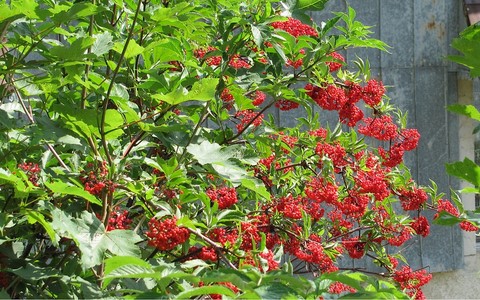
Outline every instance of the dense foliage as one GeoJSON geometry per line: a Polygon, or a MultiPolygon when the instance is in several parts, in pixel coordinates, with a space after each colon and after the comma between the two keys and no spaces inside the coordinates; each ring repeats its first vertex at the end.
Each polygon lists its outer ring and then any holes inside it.
{"type": "Polygon", "coordinates": [[[316,25],[307,11],[322,10],[326,0],[203,0],[99,0],[95,1],[13,0],[0,5],[2,103],[0,107],[0,239],[1,296],[28,298],[100,298],[104,297],[155,298],[227,297],[232,298],[333,298],[345,295],[382,298],[424,297],[420,289],[431,277],[425,269],[413,270],[397,250],[415,235],[428,236],[430,223],[422,212],[435,209],[437,222],[451,223],[452,217],[465,230],[477,230],[452,203],[436,192],[436,188],[416,185],[403,161],[403,154],[416,148],[421,134],[406,125],[405,116],[390,105],[383,83],[370,77],[368,61],[345,62],[341,50],[354,47],[386,48],[383,42],[367,37],[371,30],[356,20],[354,9],[333,14],[331,19],[316,25]],[[364,259],[378,266],[369,270],[342,267],[348,259],[364,259]],[[287,122],[278,122],[277,111],[287,122]]]}

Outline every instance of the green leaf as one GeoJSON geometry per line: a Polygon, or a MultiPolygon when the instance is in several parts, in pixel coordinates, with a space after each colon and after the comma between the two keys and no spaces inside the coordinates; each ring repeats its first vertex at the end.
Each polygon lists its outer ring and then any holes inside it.
{"type": "Polygon", "coordinates": [[[457,162],[449,164],[446,164],[446,170],[449,175],[455,176],[467,181],[475,186],[480,186],[480,167],[471,160],[466,157],[463,162],[457,162]]]}
{"type": "Polygon", "coordinates": [[[238,163],[234,160],[241,160],[243,155],[239,148],[235,146],[223,147],[216,143],[211,143],[208,141],[204,141],[199,144],[190,144],[186,150],[196,158],[200,164],[211,164],[216,171],[230,180],[236,186],[240,184],[242,180],[248,177],[248,174],[244,167],[238,165],[238,163]]]}
{"type": "Polygon", "coordinates": [[[107,140],[111,140],[116,139],[121,136],[124,132],[122,128],[124,124],[124,119],[121,113],[114,109],[109,109],[106,111],[105,124],[105,137],[107,140]]]}
{"type": "Polygon", "coordinates": [[[52,182],[45,182],[45,186],[53,192],[56,193],[63,195],[70,195],[79,197],[88,201],[91,203],[101,206],[102,204],[100,200],[88,192],[81,188],[61,181],[56,181],[52,182]]]}
{"type": "MultiPolygon", "coordinates": [[[[7,291],[2,288],[0,291],[0,299],[11,299],[9,293],[8,295],[7,291]]],[[[1,6],[0,9],[1,11],[1,6]]]]}
{"type": "Polygon", "coordinates": [[[94,43],[94,39],[90,37],[85,37],[81,38],[76,38],[75,40],[69,47],[65,46],[54,46],[48,51],[57,57],[61,60],[74,61],[81,60],[85,53],[86,49],[94,43]]]}
{"type": "Polygon", "coordinates": [[[463,221],[464,219],[453,215],[445,211],[441,211],[440,213],[439,211],[438,217],[431,222],[434,224],[440,225],[451,226],[457,224],[463,221]]]}
{"type": "Polygon", "coordinates": [[[150,278],[161,277],[161,275],[157,272],[150,266],[142,266],[131,264],[126,264],[128,265],[123,265],[110,271],[108,274],[105,274],[104,278],[108,279],[121,278],[150,278]]]}
{"type": "Polygon", "coordinates": [[[100,56],[104,54],[108,53],[108,51],[112,49],[114,45],[113,41],[113,37],[109,31],[105,31],[105,32],[98,34],[93,35],[93,36],[95,40],[91,48],[91,52],[97,56],[100,56]]]}
{"type": "Polygon", "coordinates": [[[468,187],[464,188],[459,192],[464,193],[479,193],[480,195],[480,189],[476,187],[468,187]]]}
{"type": "Polygon", "coordinates": [[[0,183],[6,183],[10,184],[14,187],[15,191],[14,197],[18,198],[22,198],[27,197],[31,188],[26,186],[22,179],[12,174],[8,171],[1,168],[0,169],[0,183]]]}
{"type": "MultiPolygon", "coordinates": [[[[129,41],[124,57],[126,59],[142,54],[145,49],[145,48],[139,45],[134,39],[130,40],[129,41]]],[[[124,47],[124,43],[120,42],[116,42],[113,47],[112,49],[118,53],[122,53],[124,47]]]]}
{"type": "Polygon", "coordinates": [[[357,290],[363,290],[362,283],[368,282],[368,276],[364,274],[357,272],[348,273],[346,272],[335,272],[333,273],[323,274],[321,278],[323,281],[323,279],[327,279],[343,283],[357,290]]]}
{"type": "Polygon", "coordinates": [[[263,38],[261,32],[258,27],[252,24],[251,25],[251,30],[253,38],[253,39],[255,43],[258,47],[262,47],[263,43],[263,38]]]}
{"type": "Polygon", "coordinates": [[[464,56],[456,55],[448,56],[448,59],[457,63],[461,64],[470,68],[470,75],[473,77],[480,77],[480,60],[478,59],[478,55],[480,52],[480,25],[478,23],[471,26],[467,27],[464,31],[460,33],[459,37],[453,40],[452,47],[456,49],[461,52],[464,56]]]}
{"type": "MultiPolygon", "coordinates": [[[[27,17],[32,19],[36,19],[39,17],[37,13],[39,4],[38,1],[34,0],[18,0],[14,1],[11,1],[12,11],[16,12],[20,12],[26,16],[27,17]]],[[[1,21],[2,17],[0,17],[1,21]]]]}
{"type": "Polygon", "coordinates": [[[298,10],[302,10],[319,11],[324,9],[325,5],[328,1],[329,0],[297,0],[294,9],[298,10]]]}
{"type": "Polygon", "coordinates": [[[277,282],[273,282],[269,284],[263,284],[256,288],[255,291],[262,299],[284,299],[288,297],[292,297],[298,294],[295,290],[284,284],[277,282]]]}
{"type": "Polygon", "coordinates": [[[261,181],[254,179],[242,179],[241,181],[241,185],[250,190],[251,190],[262,197],[267,200],[271,200],[271,196],[270,193],[266,190],[265,186],[261,181]]]}
{"type": "Polygon", "coordinates": [[[115,278],[145,278],[154,277],[151,275],[156,273],[155,272],[150,264],[144,260],[140,258],[133,256],[115,256],[105,260],[105,268],[103,286],[104,287],[108,286],[111,281],[115,278]]]}
{"type": "Polygon", "coordinates": [[[224,286],[218,285],[211,285],[213,286],[209,286],[197,287],[180,293],[174,298],[179,299],[190,299],[196,296],[206,295],[213,294],[219,294],[234,298],[236,295],[232,290],[224,286]]]}
{"type": "Polygon", "coordinates": [[[74,3],[74,4],[66,2],[62,2],[63,6],[59,11],[50,10],[56,14],[51,18],[58,24],[66,23],[74,19],[76,19],[90,16],[95,14],[100,13],[106,10],[103,6],[98,6],[94,4],[86,2],[74,3]]]}
{"type": "Polygon", "coordinates": [[[139,247],[135,243],[142,241],[141,237],[131,230],[115,229],[117,230],[107,231],[103,236],[103,241],[107,250],[109,250],[112,254],[126,256],[135,256],[139,257],[141,253],[139,247]]]}
{"type": "Polygon", "coordinates": [[[60,277],[63,275],[59,274],[58,270],[51,268],[42,268],[34,265],[30,263],[26,263],[25,267],[14,269],[9,271],[20,277],[28,281],[35,281],[43,279],[45,279],[53,277],[60,277]]]}
{"type": "Polygon", "coordinates": [[[62,120],[65,124],[65,127],[78,134],[78,136],[82,137],[86,140],[94,135],[100,138],[100,135],[97,124],[97,115],[98,111],[93,109],[86,109],[80,110],[76,109],[72,106],[62,105],[53,105],[52,110],[60,114],[62,120]]]}
{"type": "Polygon", "coordinates": [[[200,101],[209,101],[215,98],[215,93],[219,80],[218,78],[204,78],[194,83],[190,91],[187,91],[183,89],[177,89],[170,93],[164,95],[158,94],[151,96],[154,98],[168,103],[174,105],[193,100],[200,101]]]}
{"type": "Polygon", "coordinates": [[[26,209],[24,213],[32,220],[28,222],[34,223],[38,223],[41,224],[50,238],[51,241],[54,246],[58,246],[58,244],[57,237],[53,228],[50,223],[45,220],[44,216],[40,213],[39,212],[28,209],[26,209]]]}
{"type": "Polygon", "coordinates": [[[480,113],[475,106],[471,105],[452,104],[447,107],[447,110],[454,112],[458,114],[464,115],[468,117],[477,121],[480,121],[480,113]]]}
{"type": "Polygon", "coordinates": [[[194,156],[195,160],[196,158],[200,164],[207,164],[217,162],[222,162],[226,161],[229,157],[225,157],[225,155],[221,151],[223,147],[216,143],[211,143],[206,140],[198,144],[191,144],[187,147],[187,151],[194,156]]]}
{"type": "Polygon", "coordinates": [[[140,257],[140,249],[135,243],[141,241],[141,238],[131,230],[120,230],[106,231],[104,225],[91,212],[83,211],[79,218],[75,218],[56,207],[52,212],[52,226],[60,236],[64,236],[74,240],[81,252],[81,263],[84,270],[100,264],[103,260],[104,255],[107,250],[116,255],[127,256],[131,256],[140,257]]]}
{"type": "MultiPolygon", "coordinates": [[[[158,63],[162,62],[179,61],[183,61],[184,57],[182,44],[176,39],[172,38],[168,38],[151,43],[145,48],[144,56],[148,56],[147,53],[151,54],[150,60],[151,60],[150,64],[154,66],[158,63]]],[[[151,66],[147,64],[147,68],[150,68],[151,66]]]]}

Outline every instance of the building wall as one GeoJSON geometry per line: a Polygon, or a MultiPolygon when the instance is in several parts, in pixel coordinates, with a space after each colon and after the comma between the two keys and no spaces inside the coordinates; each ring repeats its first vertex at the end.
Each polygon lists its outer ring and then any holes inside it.
{"type": "Polygon", "coordinates": [[[479,274],[480,270],[480,255],[470,255],[464,257],[464,267],[454,271],[433,273],[433,279],[425,286],[422,289],[427,299],[480,299],[480,278],[479,274]]]}

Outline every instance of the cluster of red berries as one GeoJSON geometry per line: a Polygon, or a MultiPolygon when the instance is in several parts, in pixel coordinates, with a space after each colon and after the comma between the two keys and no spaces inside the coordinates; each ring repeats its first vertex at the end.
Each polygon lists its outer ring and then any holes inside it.
{"type": "Polygon", "coordinates": [[[404,210],[417,210],[421,209],[422,205],[428,200],[428,196],[426,192],[424,190],[414,187],[410,190],[402,189],[398,191],[399,195],[399,199],[404,210]]]}
{"type": "MultiPolygon", "coordinates": [[[[434,219],[438,218],[440,212],[444,211],[456,217],[457,217],[461,216],[457,209],[453,205],[453,204],[446,200],[440,200],[438,201],[437,206],[437,213],[434,215],[434,219]]],[[[466,220],[460,222],[460,228],[465,231],[469,231],[474,232],[478,231],[479,227],[470,222],[466,220]]]]}
{"type": "Polygon", "coordinates": [[[334,72],[340,69],[345,61],[344,57],[340,54],[336,52],[334,52],[327,55],[332,58],[333,58],[333,61],[329,61],[326,63],[329,68],[330,73],[331,72],[334,72]]]}
{"type": "Polygon", "coordinates": [[[275,101],[275,107],[276,107],[283,111],[286,111],[295,109],[299,107],[299,103],[293,101],[282,99],[275,101]]]}
{"type": "Polygon", "coordinates": [[[252,104],[256,106],[258,106],[262,104],[265,100],[266,98],[266,94],[260,91],[255,91],[253,95],[253,99],[252,104]]]}
{"type": "Polygon", "coordinates": [[[149,230],[145,233],[149,240],[148,244],[155,247],[160,250],[165,251],[171,250],[178,245],[182,244],[188,240],[190,235],[189,231],[185,228],[177,226],[177,221],[176,217],[171,217],[173,218],[166,219],[162,221],[155,218],[152,218],[148,223],[149,230]]]}
{"type": "Polygon", "coordinates": [[[300,20],[289,17],[288,20],[284,21],[279,21],[271,23],[271,26],[277,29],[279,29],[287,32],[291,35],[295,37],[304,36],[311,36],[315,37],[318,36],[318,32],[312,27],[308,25],[301,22],[300,20]]]}
{"type": "MultiPolygon", "coordinates": [[[[334,84],[330,84],[320,87],[309,83],[305,87],[306,94],[312,98],[319,106],[326,110],[334,110],[339,112],[339,118],[341,122],[346,124],[351,127],[354,127],[359,121],[363,119],[363,111],[354,104],[363,99],[366,104],[373,107],[379,104],[385,92],[385,88],[381,82],[380,82],[373,79],[368,81],[367,85],[363,88],[358,84],[351,82],[347,82],[342,86],[338,86],[334,84]]],[[[329,66],[330,70],[338,70],[339,66],[329,62],[329,66]]],[[[337,59],[342,60],[340,54],[330,54],[337,59]]],[[[365,124],[369,124],[371,120],[365,120],[365,124]]]]}
{"type": "MultiPolygon", "coordinates": [[[[237,294],[240,292],[240,289],[233,284],[229,282],[218,282],[214,284],[216,284],[224,286],[228,288],[237,294]]],[[[215,300],[219,300],[223,299],[223,296],[220,294],[209,294],[210,299],[215,300]]],[[[199,283],[200,288],[201,287],[206,285],[202,282],[199,282],[199,283]]]]}
{"type": "Polygon", "coordinates": [[[303,204],[304,198],[300,196],[294,197],[290,193],[288,196],[279,198],[274,205],[276,206],[273,208],[284,216],[291,219],[297,219],[297,220],[302,218],[302,212],[306,209],[303,204]]]}
{"type": "Polygon", "coordinates": [[[211,188],[207,189],[206,193],[209,198],[213,201],[218,203],[218,208],[221,209],[225,209],[230,207],[236,203],[238,201],[236,192],[235,188],[223,187],[219,188],[211,188]]]}
{"type": "Polygon", "coordinates": [[[239,119],[241,121],[236,126],[238,132],[239,132],[243,131],[246,127],[247,126],[252,125],[256,127],[260,126],[262,122],[264,117],[263,114],[257,114],[259,113],[252,111],[254,110],[241,110],[243,111],[238,111],[235,115],[235,117],[239,119]]]}
{"type": "MultiPolygon", "coordinates": [[[[203,59],[208,53],[218,50],[210,45],[208,48],[201,48],[194,50],[194,56],[199,59],[203,59]]],[[[205,59],[207,65],[212,66],[217,66],[221,64],[222,60],[221,56],[210,56],[205,59]]]]}
{"type": "Polygon", "coordinates": [[[319,203],[324,202],[334,205],[337,203],[338,197],[338,186],[333,182],[327,180],[321,177],[315,177],[310,180],[306,185],[305,194],[312,200],[319,203]]]}
{"type": "Polygon", "coordinates": [[[337,207],[344,215],[353,218],[361,218],[365,214],[368,204],[370,201],[370,197],[366,194],[362,194],[355,190],[350,190],[347,196],[342,199],[342,200],[338,202],[337,207]]]}
{"type": "MultiPolygon", "coordinates": [[[[235,69],[247,68],[245,69],[251,68],[251,64],[248,58],[240,56],[239,54],[234,54],[231,58],[228,65],[235,69]]],[[[209,53],[218,50],[210,45],[208,48],[202,48],[194,50],[194,56],[199,59],[203,59],[209,53]]],[[[205,59],[205,62],[210,66],[219,66],[222,61],[222,57],[217,55],[218,56],[210,56],[205,59]]]]}
{"type": "Polygon", "coordinates": [[[212,230],[209,234],[209,238],[216,242],[220,243],[224,246],[229,245],[233,245],[237,242],[238,236],[238,232],[236,229],[230,230],[221,227],[217,227],[212,230]]]}
{"type": "Polygon", "coordinates": [[[355,293],[357,290],[343,283],[339,282],[333,282],[329,287],[328,292],[331,294],[341,294],[345,292],[348,293],[355,293]]]}
{"type": "Polygon", "coordinates": [[[107,190],[113,192],[117,186],[112,180],[108,179],[108,171],[107,164],[104,160],[100,165],[92,163],[88,163],[85,169],[86,170],[82,170],[79,178],[82,183],[86,191],[93,195],[100,196],[103,192],[107,190]]]}
{"type": "Polygon", "coordinates": [[[233,107],[234,102],[234,98],[229,89],[227,88],[225,88],[222,92],[220,96],[221,99],[223,100],[225,108],[228,110],[232,109],[233,107]]]}
{"type": "Polygon", "coordinates": [[[380,168],[372,168],[369,170],[358,170],[354,178],[356,186],[359,188],[359,192],[365,194],[369,193],[374,194],[375,200],[379,201],[383,200],[389,196],[391,192],[388,181],[386,173],[387,170],[380,168]]]}
{"type": "Polygon", "coordinates": [[[29,180],[34,186],[38,186],[38,176],[40,172],[40,168],[38,164],[30,162],[24,162],[26,163],[22,163],[18,164],[18,168],[24,171],[27,175],[29,180]]]}
{"type": "Polygon", "coordinates": [[[119,212],[118,208],[116,209],[110,213],[106,230],[109,231],[117,229],[125,230],[130,228],[130,223],[131,225],[132,220],[128,218],[128,216],[129,212],[126,210],[119,212]]]}
{"type": "Polygon", "coordinates": [[[363,122],[365,123],[359,126],[358,132],[367,136],[375,138],[379,140],[387,141],[392,140],[397,137],[398,132],[398,128],[396,124],[394,124],[392,119],[389,115],[384,115],[380,117],[370,118],[365,118],[363,122]]]}
{"type": "Polygon", "coordinates": [[[422,291],[421,292],[420,287],[428,283],[431,279],[432,275],[427,273],[425,269],[414,271],[408,266],[403,266],[400,270],[396,270],[393,275],[393,279],[400,284],[400,288],[408,290],[410,295],[413,296],[415,295],[415,299],[423,299],[425,298],[422,291]]]}
{"type": "Polygon", "coordinates": [[[340,110],[347,103],[348,99],[343,88],[337,86],[332,84],[322,87],[315,86],[309,83],[305,86],[306,94],[312,98],[319,106],[325,110],[340,110]]]}
{"type": "Polygon", "coordinates": [[[338,266],[336,266],[333,259],[326,252],[321,242],[321,238],[313,233],[306,242],[302,245],[291,247],[286,247],[286,250],[300,259],[308,263],[316,265],[321,273],[329,273],[333,272],[338,271],[338,266]]]}
{"type": "Polygon", "coordinates": [[[258,255],[265,261],[265,264],[263,264],[267,267],[265,269],[263,265],[261,262],[257,262],[249,252],[247,256],[244,260],[243,259],[242,265],[249,265],[258,267],[260,271],[264,272],[268,272],[279,269],[279,263],[274,259],[274,255],[272,251],[271,250],[267,250],[263,252],[258,255]]]}
{"type": "Polygon", "coordinates": [[[346,151],[344,147],[337,142],[333,143],[335,144],[331,144],[324,142],[319,142],[315,148],[315,152],[320,158],[327,157],[331,160],[335,168],[339,169],[347,164],[349,162],[345,159],[346,155],[346,151]]]}
{"type": "Polygon", "coordinates": [[[354,237],[350,238],[347,238],[343,239],[342,244],[345,249],[348,253],[350,257],[355,259],[359,259],[363,257],[365,253],[365,249],[366,243],[361,241],[360,241],[358,237],[354,237]]]}
{"type": "Polygon", "coordinates": [[[428,221],[426,217],[422,216],[421,216],[414,218],[412,223],[410,225],[413,230],[419,235],[423,236],[424,237],[428,236],[430,232],[430,226],[428,221]]]}
{"type": "Polygon", "coordinates": [[[214,262],[218,261],[218,256],[214,248],[212,247],[208,247],[202,246],[204,247],[198,247],[194,246],[189,249],[188,254],[189,258],[192,259],[200,259],[204,261],[207,261],[214,262]]]}

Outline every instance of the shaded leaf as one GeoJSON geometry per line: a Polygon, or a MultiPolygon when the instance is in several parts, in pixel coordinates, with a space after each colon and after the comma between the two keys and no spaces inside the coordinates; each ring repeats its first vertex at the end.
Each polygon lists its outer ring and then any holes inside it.
{"type": "Polygon", "coordinates": [[[287,297],[294,297],[298,294],[295,290],[284,284],[277,282],[273,282],[273,283],[266,285],[262,285],[255,289],[255,292],[263,299],[284,299],[287,297]]]}
{"type": "Polygon", "coordinates": [[[59,272],[55,269],[51,268],[42,268],[34,265],[30,263],[26,263],[25,267],[11,270],[9,271],[20,277],[26,280],[31,281],[35,281],[48,278],[55,277],[61,277],[62,275],[58,273],[59,272]]]}
{"type": "Polygon", "coordinates": [[[15,197],[18,198],[22,198],[27,197],[31,187],[27,187],[21,178],[18,177],[8,171],[1,168],[0,169],[0,183],[6,183],[10,184],[14,187],[15,193],[15,197]]]}
{"type": "Polygon", "coordinates": [[[50,223],[45,220],[44,216],[40,213],[39,212],[28,209],[27,210],[26,208],[25,213],[32,221],[31,223],[39,223],[43,227],[50,238],[51,241],[54,246],[58,246],[57,236],[56,235],[54,230],[50,223]]]}
{"type": "Polygon", "coordinates": [[[88,192],[81,188],[61,181],[56,181],[52,182],[45,182],[45,186],[53,192],[56,193],[63,195],[70,195],[79,197],[88,201],[93,204],[102,205],[101,201],[97,198],[88,192]]]}

